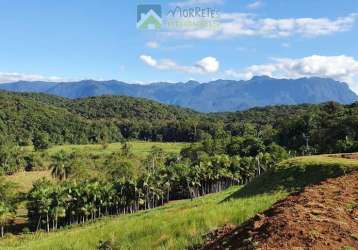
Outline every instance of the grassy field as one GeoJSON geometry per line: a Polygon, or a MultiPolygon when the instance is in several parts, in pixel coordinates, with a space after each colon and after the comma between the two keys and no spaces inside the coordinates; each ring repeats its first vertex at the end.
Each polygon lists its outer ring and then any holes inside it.
{"type": "Polygon", "coordinates": [[[209,231],[228,223],[239,224],[247,220],[255,214],[268,208],[275,202],[292,192],[330,177],[336,177],[354,170],[358,170],[358,161],[320,156],[294,158],[281,163],[277,170],[273,172],[268,172],[242,188],[236,187],[231,188],[221,193],[209,195],[192,201],[188,200],[177,201],[150,211],[143,211],[136,214],[107,218],[93,224],[61,230],[50,234],[42,233],[20,236],[10,236],[0,242],[0,249],[95,249],[100,240],[112,240],[117,249],[184,249],[202,242],[202,236],[209,231]]]}
{"type": "Polygon", "coordinates": [[[28,189],[31,189],[33,182],[44,177],[49,179],[53,178],[51,177],[51,173],[48,169],[44,171],[23,172],[19,172],[15,174],[10,176],[6,176],[6,179],[17,184],[19,192],[26,192],[30,190],[28,189]]]}
{"type": "MultiPolygon", "coordinates": [[[[61,145],[52,147],[46,151],[51,155],[52,155],[61,150],[63,150],[66,152],[70,152],[77,151],[83,154],[100,155],[107,155],[116,152],[120,152],[121,148],[121,143],[111,143],[105,148],[99,144],[75,145],[61,145]]],[[[139,157],[143,157],[147,155],[150,151],[153,146],[161,148],[168,153],[179,153],[181,149],[189,144],[186,143],[173,143],[155,142],[133,141],[128,143],[132,146],[132,152],[135,156],[139,157]]]]}
{"type": "MultiPolygon", "coordinates": [[[[53,155],[61,150],[63,150],[68,153],[76,151],[83,155],[94,156],[99,156],[101,162],[101,156],[105,156],[115,152],[120,152],[121,148],[121,143],[111,143],[105,148],[101,145],[97,144],[77,145],[64,145],[54,146],[46,150],[46,151],[50,156],[53,155]]],[[[184,143],[169,143],[153,142],[135,141],[130,142],[132,148],[132,152],[135,158],[142,158],[146,156],[150,151],[153,146],[159,147],[168,153],[180,153],[180,150],[188,144],[184,143]]],[[[10,176],[5,177],[9,180],[17,183],[19,187],[19,191],[25,192],[31,189],[33,182],[43,177],[47,178],[51,178],[50,170],[45,170],[43,171],[20,172],[10,176]]],[[[30,146],[25,149],[29,152],[34,151],[30,146]]],[[[47,163],[48,166],[51,163],[47,163]]]]}

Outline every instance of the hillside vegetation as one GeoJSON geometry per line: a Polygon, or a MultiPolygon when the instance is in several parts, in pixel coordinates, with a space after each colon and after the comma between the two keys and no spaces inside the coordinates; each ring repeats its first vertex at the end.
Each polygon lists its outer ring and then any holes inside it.
{"type": "Polygon", "coordinates": [[[192,201],[188,200],[177,201],[149,211],[144,211],[134,214],[102,219],[98,222],[82,226],[75,226],[71,229],[63,229],[57,232],[47,234],[40,233],[18,237],[11,237],[0,242],[1,249],[95,249],[103,241],[103,245],[111,245],[116,248],[125,249],[182,249],[203,243],[203,235],[214,229],[229,223],[237,225],[247,220],[255,214],[268,208],[276,201],[286,196],[291,192],[297,191],[308,185],[314,184],[329,177],[336,177],[358,169],[358,161],[324,156],[294,158],[282,162],[277,169],[267,172],[242,188],[233,187],[223,192],[206,196],[192,201]]]}
{"type": "Polygon", "coordinates": [[[122,138],[164,141],[193,141],[192,134],[176,132],[176,127],[194,117],[200,117],[198,113],[188,110],[161,104],[152,101],[127,97],[110,97],[108,96],[76,100],[73,101],[63,98],[41,94],[18,93],[0,92],[0,130],[9,135],[13,135],[18,143],[22,145],[30,145],[39,134],[44,134],[52,144],[73,143],[78,144],[120,141],[122,138]],[[172,129],[170,124],[174,124],[172,129]]]}
{"type": "Polygon", "coordinates": [[[274,142],[284,147],[294,155],[358,151],[358,104],[344,105],[331,102],[317,105],[274,106],[262,108],[255,108],[241,112],[204,114],[181,108],[157,103],[153,101],[137,98],[117,96],[103,96],[72,100],[44,94],[14,93],[0,92],[0,131],[14,139],[17,144],[24,145],[36,144],[39,139],[47,141],[51,144],[81,144],[118,142],[122,140],[142,140],[172,142],[193,142],[223,137],[238,136],[249,136],[258,137],[267,143],[274,142]]]}
{"type": "MultiPolygon", "coordinates": [[[[54,231],[73,224],[82,224],[99,219],[104,216],[130,213],[155,208],[177,199],[196,198],[207,194],[219,192],[234,185],[241,183],[246,183],[260,174],[273,168],[277,162],[288,157],[286,150],[273,142],[263,142],[260,138],[250,137],[231,137],[224,133],[220,138],[208,139],[199,143],[191,144],[140,142],[134,142],[142,146],[142,150],[133,150],[133,142],[126,142],[111,144],[104,143],[100,145],[71,145],[57,146],[49,148],[35,146],[36,151],[32,152],[30,147],[24,148],[2,138],[1,149],[2,165],[5,175],[16,174],[21,170],[34,171],[50,169],[53,180],[41,179],[36,181],[30,189],[22,196],[27,212],[27,221],[22,224],[22,230],[40,231],[38,230],[54,231]]],[[[16,197],[9,197],[4,199],[4,206],[7,212],[3,215],[5,219],[0,226],[4,227],[6,232],[12,232],[12,219],[16,214],[18,205],[16,197]]],[[[13,190],[7,184],[6,188],[0,189],[0,197],[13,190]]],[[[39,140],[39,145],[45,144],[43,140],[39,140]]]]}
{"type": "Polygon", "coordinates": [[[2,136],[11,134],[20,145],[29,145],[37,134],[42,133],[47,135],[51,135],[51,141],[54,143],[59,143],[67,141],[76,141],[80,142],[91,132],[92,122],[81,117],[63,108],[51,105],[47,105],[29,98],[25,98],[20,95],[9,93],[0,92],[0,131],[2,131],[2,136]]]}

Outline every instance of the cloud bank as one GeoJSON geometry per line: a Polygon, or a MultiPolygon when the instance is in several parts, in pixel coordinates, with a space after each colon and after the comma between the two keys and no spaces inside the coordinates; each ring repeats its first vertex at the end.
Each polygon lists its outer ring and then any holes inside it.
{"type": "Polygon", "coordinates": [[[63,81],[63,78],[54,76],[52,77],[41,76],[41,75],[28,74],[12,73],[0,72],[0,83],[6,83],[20,81],[47,81],[52,82],[63,81]]]}
{"type": "Polygon", "coordinates": [[[167,35],[172,36],[179,36],[187,38],[198,39],[218,38],[222,39],[227,38],[232,38],[246,36],[255,36],[275,38],[296,36],[309,37],[314,37],[327,35],[347,31],[351,29],[356,21],[358,15],[354,13],[344,17],[339,17],[335,19],[330,19],[325,17],[319,18],[286,18],[282,19],[266,18],[259,18],[253,14],[243,13],[221,13],[219,20],[220,24],[216,29],[180,29],[173,31],[166,32],[167,35]]]}

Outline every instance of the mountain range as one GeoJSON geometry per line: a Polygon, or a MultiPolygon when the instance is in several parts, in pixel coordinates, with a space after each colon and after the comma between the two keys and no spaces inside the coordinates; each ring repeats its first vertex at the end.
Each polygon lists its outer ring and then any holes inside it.
{"type": "Polygon", "coordinates": [[[245,81],[223,80],[217,80],[206,83],[200,83],[196,81],[192,81],[175,83],[159,82],[146,85],[136,84],[131,84],[115,80],[105,81],[86,80],[75,82],[33,82],[21,81],[10,83],[0,84],[0,89],[17,92],[32,92],[45,93],[69,98],[73,99],[94,96],[109,95],[118,95],[147,98],[167,104],[190,108],[202,112],[215,112],[245,110],[254,107],[285,104],[298,104],[307,103],[314,104],[329,101],[334,101],[344,104],[348,104],[358,100],[358,96],[350,89],[346,83],[336,81],[331,79],[314,77],[309,78],[291,79],[277,79],[264,76],[256,76],[249,80],[245,81]]]}

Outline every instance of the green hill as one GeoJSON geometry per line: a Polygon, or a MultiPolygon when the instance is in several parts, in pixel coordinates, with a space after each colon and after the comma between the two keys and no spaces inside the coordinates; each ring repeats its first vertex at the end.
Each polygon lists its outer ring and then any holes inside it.
{"type": "Polygon", "coordinates": [[[122,119],[139,120],[153,122],[161,120],[169,121],[184,120],[193,117],[199,116],[199,113],[191,110],[163,104],[153,101],[141,98],[137,98],[122,96],[103,96],[99,97],[92,97],[81,99],[77,99],[68,103],[68,109],[85,117],[91,119],[103,119],[112,118],[121,120],[122,119]]]}
{"type": "Polygon", "coordinates": [[[97,222],[83,226],[75,226],[70,229],[63,229],[57,232],[32,234],[19,237],[11,237],[0,242],[0,249],[96,249],[100,241],[107,241],[117,249],[184,249],[202,243],[203,237],[208,232],[225,224],[240,224],[256,214],[268,208],[276,201],[287,196],[291,192],[299,190],[308,185],[314,184],[327,178],[339,176],[358,169],[358,161],[354,160],[336,158],[325,156],[314,156],[295,158],[282,162],[276,171],[268,172],[242,188],[233,187],[223,192],[206,196],[192,201],[186,200],[172,202],[162,207],[129,215],[125,215],[117,217],[108,217],[97,222]]]}
{"type": "Polygon", "coordinates": [[[94,123],[63,108],[37,101],[18,94],[0,92],[0,131],[2,131],[3,135],[13,135],[18,143],[22,145],[29,145],[35,134],[41,132],[51,135],[51,142],[57,144],[67,142],[77,142],[79,143],[88,141],[88,136],[91,132],[91,128],[94,123]]]}
{"type": "Polygon", "coordinates": [[[52,144],[73,143],[78,144],[93,143],[105,141],[118,141],[122,138],[173,141],[190,141],[194,139],[190,129],[187,129],[186,134],[178,131],[183,131],[184,124],[191,119],[200,119],[199,113],[186,109],[160,104],[149,100],[127,97],[115,97],[107,96],[73,100],[44,94],[0,92],[0,129],[5,134],[14,136],[17,142],[23,145],[29,145],[37,132],[47,133],[52,144]]]}

